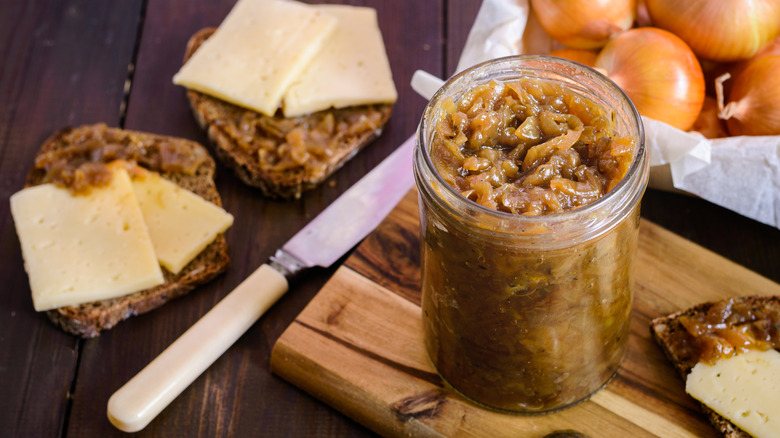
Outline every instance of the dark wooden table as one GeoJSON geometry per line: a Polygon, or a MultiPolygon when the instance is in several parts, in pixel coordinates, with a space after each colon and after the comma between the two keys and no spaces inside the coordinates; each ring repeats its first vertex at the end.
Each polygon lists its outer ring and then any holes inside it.
{"type": "MultiPolygon", "coordinates": [[[[244,186],[223,167],[219,167],[217,183],[225,206],[237,219],[228,234],[232,264],[228,272],[212,283],[153,312],[129,320],[91,341],[78,339],[55,328],[44,315],[35,313],[8,202],[9,196],[21,188],[35,152],[46,137],[61,127],[100,122],[131,129],[180,136],[207,143],[191,115],[182,89],[171,84],[172,75],[178,70],[187,38],[199,28],[219,25],[235,0],[62,0],[50,2],[9,0],[0,5],[0,255],[0,436],[86,437],[122,436],[106,419],[107,398],[165,348],[319,212],[391,152],[414,131],[425,103],[408,85],[413,72],[419,68],[443,77],[452,73],[480,3],[474,0],[364,0],[344,1],[376,8],[399,95],[395,112],[383,135],[319,188],[292,202],[266,200],[255,190],[244,186]]],[[[295,282],[291,291],[139,435],[170,436],[371,436],[372,432],[269,372],[269,354],[276,339],[334,272],[334,268],[310,270],[295,282]]],[[[780,282],[780,231],[700,200],[649,189],[643,204],[643,216],[701,245],[774,280],[780,282]]]]}

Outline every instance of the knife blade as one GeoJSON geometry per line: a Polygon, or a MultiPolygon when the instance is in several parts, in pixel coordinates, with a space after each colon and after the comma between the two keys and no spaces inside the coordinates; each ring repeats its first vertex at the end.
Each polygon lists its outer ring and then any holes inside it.
{"type": "Polygon", "coordinates": [[[126,432],[137,432],[145,427],[244,333],[289,289],[288,279],[300,271],[315,266],[328,267],[351,249],[376,227],[414,185],[413,173],[411,164],[414,147],[413,135],[381,163],[350,188],[294,236],[265,263],[256,270],[158,356],[110,397],[107,407],[108,418],[115,427],[126,432]]]}
{"type": "MultiPolygon", "coordinates": [[[[353,247],[378,225],[414,185],[412,162],[412,156],[414,145],[414,136],[408,139],[392,154],[343,194],[318,216],[295,235],[282,247],[281,251],[298,259],[304,268],[315,266],[328,267],[353,247]]],[[[281,253],[277,253],[272,259],[279,259],[281,253]]]]}

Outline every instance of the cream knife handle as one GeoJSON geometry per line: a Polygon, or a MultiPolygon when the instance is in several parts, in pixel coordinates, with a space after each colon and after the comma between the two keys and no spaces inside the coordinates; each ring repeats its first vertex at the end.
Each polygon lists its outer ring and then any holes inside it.
{"type": "Polygon", "coordinates": [[[141,371],[111,396],[108,402],[107,415],[113,425],[124,432],[135,432],[144,428],[172,401],[218,358],[270,308],[288,289],[288,283],[285,277],[265,263],[253,273],[141,371]]]}

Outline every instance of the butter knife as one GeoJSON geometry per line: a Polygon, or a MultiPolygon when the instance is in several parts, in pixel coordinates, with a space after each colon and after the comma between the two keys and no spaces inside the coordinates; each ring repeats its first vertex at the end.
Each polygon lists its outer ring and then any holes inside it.
{"type": "Polygon", "coordinates": [[[115,427],[126,432],[137,432],[145,427],[264,314],[289,288],[288,279],[302,270],[315,266],[328,267],[352,248],[376,227],[414,185],[412,162],[414,139],[413,135],[380,164],[349,189],[293,237],[264,264],[255,271],[149,364],[110,397],[107,407],[108,418],[115,427]]]}

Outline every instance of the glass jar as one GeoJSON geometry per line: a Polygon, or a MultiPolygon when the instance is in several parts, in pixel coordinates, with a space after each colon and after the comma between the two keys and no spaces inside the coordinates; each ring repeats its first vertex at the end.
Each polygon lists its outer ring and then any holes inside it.
{"type": "Polygon", "coordinates": [[[647,184],[648,172],[642,121],[630,100],[614,83],[596,71],[573,62],[545,56],[516,56],[485,62],[453,77],[438,91],[427,106],[418,129],[414,165],[420,205],[423,326],[426,349],[437,371],[453,388],[471,400],[494,409],[524,413],[552,412],[585,400],[612,379],[625,355],[634,285],[633,269],[638,237],[640,201],[647,184]],[[456,100],[474,85],[517,80],[528,77],[558,82],[571,92],[584,96],[611,112],[617,133],[635,139],[634,156],[625,176],[607,193],[590,204],[556,214],[527,216],[485,208],[460,194],[438,174],[430,153],[437,115],[449,96],[456,100]]]}

